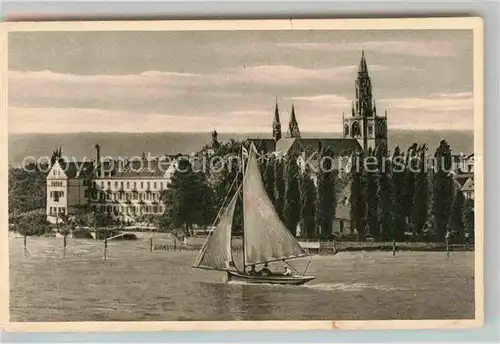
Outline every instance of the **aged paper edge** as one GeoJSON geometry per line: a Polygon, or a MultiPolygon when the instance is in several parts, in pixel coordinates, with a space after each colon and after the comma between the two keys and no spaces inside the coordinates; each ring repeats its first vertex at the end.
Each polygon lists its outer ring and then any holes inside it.
{"type": "Polygon", "coordinates": [[[8,216],[8,171],[4,168],[0,169],[1,186],[0,213],[2,228],[0,235],[1,253],[0,279],[0,328],[6,331],[26,332],[117,331],[193,331],[268,330],[329,330],[333,329],[348,330],[399,329],[448,329],[477,328],[482,326],[484,321],[484,175],[483,146],[483,50],[483,20],[478,17],[461,17],[455,18],[348,19],[250,20],[150,21],[111,21],[33,22],[8,22],[0,24],[0,73],[1,77],[0,128],[1,145],[0,154],[3,166],[8,166],[8,120],[7,116],[8,102],[8,32],[31,31],[169,31],[210,30],[374,30],[405,30],[454,29],[473,30],[474,127],[474,145],[475,165],[475,319],[465,320],[375,320],[331,321],[225,321],[105,322],[9,322],[9,276],[8,231],[6,227],[8,216]]]}

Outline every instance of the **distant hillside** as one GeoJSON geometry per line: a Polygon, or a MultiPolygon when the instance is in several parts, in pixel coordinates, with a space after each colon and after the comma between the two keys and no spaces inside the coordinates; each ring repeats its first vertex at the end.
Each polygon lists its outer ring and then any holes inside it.
{"type": "MultiPolygon", "coordinates": [[[[102,156],[140,156],[144,151],[156,155],[178,153],[188,153],[196,151],[211,140],[211,133],[181,133],[167,132],[165,133],[98,133],[44,134],[19,134],[9,135],[8,142],[9,164],[20,164],[25,157],[32,156],[36,157],[45,156],[50,156],[54,148],[62,146],[64,155],[79,158],[86,157],[90,158],[94,157],[94,145],[100,143],[102,156]]],[[[408,148],[414,142],[421,144],[426,143],[433,152],[438,145],[440,140],[446,139],[454,152],[473,153],[473,131],[415,131],[389,130],[389,146],[392,148],[398,145],[403,149],[408,148]]],[[[218,135],[221,142],[230,138],[243,139],[250,137],[271,137],[270,133],[222,133],[218,135]]],[[[341,133],[303,133],[303,137],[341,137],[341,133]]]]}

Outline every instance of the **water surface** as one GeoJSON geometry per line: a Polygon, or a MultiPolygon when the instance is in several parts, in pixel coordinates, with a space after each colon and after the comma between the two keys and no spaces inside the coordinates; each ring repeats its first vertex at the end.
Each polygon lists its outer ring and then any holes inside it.
{"type": "MultiPolygon", "coordinates": [[[[28,255],[23,252],[23,240],[10,237],[10,301],[11,321],[160,321],[183,320],[352,320],[417,319],[474,319],[474,252],[453,252],[449,258],[442,252],[399,252],[394,258],[391,252],[344,252],[334,256],[313,256],[308,272],[318,278],[303,286],[280,286],[225,283],[223,273],[189,268],[198,252],[149,252],[148,240],[129,242],[111,242],[108,247],[109,255],[106,261],[102,260],[104,247],[102,242],[78,239],[69,239],[66,255],[63,260],[62,238],[28,238],[28,255]]],[[[291,262],[300,272],[305,266],[307,261],[291,262]]]]}

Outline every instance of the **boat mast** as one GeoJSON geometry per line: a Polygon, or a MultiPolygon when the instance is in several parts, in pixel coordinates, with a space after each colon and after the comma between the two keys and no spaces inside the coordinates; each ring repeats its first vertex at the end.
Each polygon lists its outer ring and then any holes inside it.
{"type": "MultiPolygon", "coordinates": [[[[242,259],[243,273],[247,272],[246,271],[245,256],[245,232],[244,213],[245,209],[244,208],[244,197],[241,197],[242,211],[242,259]]],[[[245,175],[244,158],[244,147],[242,143],[241,158],[241,172],[243,173],[242,180],[242,188],[241,186],[242,194],[244,193],[243,187],[245,175]]]]}

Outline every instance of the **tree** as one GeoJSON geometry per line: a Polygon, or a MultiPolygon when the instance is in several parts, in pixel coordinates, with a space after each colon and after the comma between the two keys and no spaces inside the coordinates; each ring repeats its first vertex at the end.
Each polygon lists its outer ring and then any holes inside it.
{"type": "Polygon", "coordinates": [[[475,221],[474,210],[474,200],[472,199],[466,199],[464,204],[463,211],[463,221],[465,233],[469,241],[474,242],[475,226],[474,219],[475,221]]]}
{"type": "Polygon", "coordinates": [[[285,190],[284,167],[284,159],[281,157],[275,160],[274,165],[275,169],[274,170],[275,179],[274,184],[274,205],[277,213],[283,221],[283,215],[285,190]]]}
{"type": "Polygon", "coordinates": [[[298,223],[300,222],[300,203],[299,178],[299,169],[296,156],[291,156],[288,160],[286,166],[286,176],[284,214],[285,223],[292,234],[295,236],[298,223]]]}
{"type": "Polygon", "coordinates": [[[51,165],[49,166],[53,166],[54,165],[56,161],[60,161],[62,157],[62,148],[61,146],[58,150],[57,147],[53,152],[51,158],[51,165]]]}
{"type": "Polygon", "coordinates": [[[45,212],[47,195],[46,190],[46,174],[44,171],[47,166],[41,166],[34,164],[29,164],[23,168],[10,168],[8,178],[8,196],[9,214],[19,214],[30,211],[40,209],[41,209],[45,212]]]}
{"type": "Polygon", "coordinates": [[[350,213],[352,227],[356,230],[359,241],[365,241],[366,237],[366,184],[364,172],[364,157],[363,152],[358,152],[353,156],[352,163],[352,177],[350,201],[351,206],[350,213]]]}
{"type": "Polygon", "coordinates": [[[365,172],[366,177],[366,223],[368,230],[370,234],[374,239],[378,240],[380,236],[379,220],[378,213],[378,188],[380,168],[379,162],[376,158],[375,153],[370,148],[368,152],[367,168],[365,172]]]}
{"type": "Polygon", "coordinates": [[[422,232],[428,219],[429,197],[429,174],[427,170],[427,149],[426,144],[418,148],[418,152],[419,158],[417,162],[418,167],[415,178],[415,182],[413,196],[413,200],[411,204],[411,220],[413,227],[413,239],[415,240],[421,237],[422,232]]]}
{"type": "Polygon", "coordinates": [[[49,224],[46,219],[46,215],[44,210],[40,209],[39,210],[31,211],[23,213],[17,216],[14,222],[14,229],[20,234],[24,236],[42,235],[51,231],[49,224]]]}
{"type": "Polygon", "coordinates": [[[207,208],[211,208],[210,195],[212,191],[201,172],[194,172],[190,161],[184,159],[177,160],[177,167],[172,177],[169,187],[162,195],[162,200],[165,204],[166,210],[160,223],[170,230],[178,230],[188,237],[194,224],[205,225],[207,221],[207,208]]]}
{"type": "Polygon", "coordinates": [[[393,188],[391,174],[392,165],[388,153],[387,146],[383,145],[376,150],[377,161],[380,167],[378,186],[377,195],[378,193],[378,214],[379,224],[378,237],[374,239],[387,241],[392,239],[394,235],[393,231],[394,227],[394,213],[393,209],[394,199],[393,188]]]}
{"type": "Polygon", "coordinates": [[[456,188],[451,210],[450,218],[450,222],[449,224],[454,234],[461,243],[465,240],[465,228],[463,216],[464,214],[465,199],[463,194],[460,189],[456,188]]]}
{"type": "Polygon", "coordinates": [[[405,180],[406,164],[404,157],[399,147],[396,147],[392,158],[392,178],[394,190],[393,208],[394,210],[394,226],[393,233],[394,235],[393,239],[397,241],[405,241],[406,221],[406,215],[407,211],[404,207],[403,203],[405,187],[405,180]]]}
{"type": "Polygon", "coordinates": [[[335,189],[334,178],[335,180],[333,161],[333,154],[327,150],[320,152],[318,169],[317,184],[316,213],[316,224],[319,230],[320,237],[324,239],[329,238],[332,234],[333,219],[335,215],[335,189]]]}
{"type": "Polygon", "coordinates": [[[275,160],[274,156],[269,156],[271,157],[266,158],[265,165],[265,167],[263,175],[263,182],[268,195],[273,202],[274,200],[274,194],[275,176],[274,172],[275,164],[275,160]]]}
{"type": "Polygon", "coordinates": [[[300,220],[301,236],[307,238],[313,238],[315,235],[316,224],[315,221],[315,211],[316,189],[313,181],[310,174],[310,172],[306,167],[306,170],[301,174],[299,179],[300,199],[301,202],[300,207],[300,220]]]}
{"type": "Polygon", "coordinates": [[[446,141],[442,140],[434,155],[435,159],[435,169],[433,183],[433,214],[435,221],[434,226],[436,235],[435,238],[436,241],[444,241],[448,226],[450,213],[451,204],[453,199],[453,181],[450,173],[451,167],[451,151],[450,147],[446,141]]]}
{"type": "Polygon", "coordinates": [[[414,199],[415,189],[415,185],[418,167],[419,159],[418,150],[418,146],[415,142],[408,149],[406,153],[406,161],[405,165],[406,167],[405,174],[404,187],[402,196],[403,207],[406,211],[405,218],[410,218],[411,214],[411,211],[414,199]]]}

